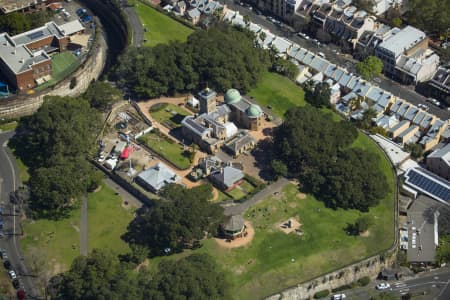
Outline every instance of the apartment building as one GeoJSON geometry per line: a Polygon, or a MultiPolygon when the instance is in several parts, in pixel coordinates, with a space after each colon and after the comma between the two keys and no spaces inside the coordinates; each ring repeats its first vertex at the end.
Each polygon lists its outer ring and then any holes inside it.
{"type": "Polygon", "coordinates": [[[407,26],[402,29],[396,28],[392,28],[389,33],[385,35],[381,43],[377,45],[374,51],[375,55],[382,60],[384,67],[384,72],[390,76],[398,79],[407,84],[415,84],[429,80],[434,75],[439,63],[439,57],[432,51],[428,47],[428,38],[424,32],[412,26],[407,26]]]}

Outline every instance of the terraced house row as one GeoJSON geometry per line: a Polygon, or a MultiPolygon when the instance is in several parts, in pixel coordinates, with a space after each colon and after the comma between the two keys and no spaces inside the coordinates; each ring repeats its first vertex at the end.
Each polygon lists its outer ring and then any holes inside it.
{"type": "Polygon", "coordinates": [[[373,108],[376,112],[376,117],[373,121],[379,126],[387,130],[393,139],[401,145],[412,143],[419,143],[425,151],[429,150],[439,143],[441,136],[449,136],[448,120],[444,121],[422,109],[401,99],[339,66],[335,65],[319,55],[303,48],[289,40],[275,35],[268,30],[252,22],[246,23],[242,15],[237,12],[229,10],[225,13],[224,20],[234,25],[246,27],[256,35],[258,44],[262,47],[267,49],[272,47],[276,49],[279,56],[289,59],[298,65],[300,72],[297,79],[297,83],[303,83],[309,80],[316,82],[326,82],[330,85],[332,92],[331,99],[337,110],[346,117],[354,119],[360,119],[366,110],[373,108]]]}

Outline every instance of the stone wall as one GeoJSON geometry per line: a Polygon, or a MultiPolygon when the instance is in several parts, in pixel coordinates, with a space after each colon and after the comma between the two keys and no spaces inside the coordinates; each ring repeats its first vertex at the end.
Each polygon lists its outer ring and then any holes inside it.
{"type": "Polygon", "coordinates": [[[88,57],[77,70],[62,81],[56,85],[36,94],[28,95],[20,95],[2,100],[0,98],[0,119],[3,118],[7,119],[19,117],[32,114],[40,107],[43,102],[45,96],[50,96],[54,95],[63,96],[78,96],[84,92],[92,81],[98,79],[104,68],[107,56],[107,45],[105,39],[101,30],[99,30],[93,47],[88,57]],[[77,80],[77,85],[72,89],[69,88],[70,82],[74,76],[77,80]]]}
{"type": "Polygon", "coordinates": [[[346,285],[348,285],[366,276],[370,277],[372,279],[376,278],[379,273],[382,269],[391,267],[396,257],[396,251],[397,247],[394,248],[389,254],[384,256],[378,255],[368,258],[364,260],[328,274],[321,276],[309,281],[301,283],[295,287],[290,288],[267,298],[267,299],[272,300],[287,299],[292,300],[311,299],[315,293],[324,290],[331,290],[346,285]]]}

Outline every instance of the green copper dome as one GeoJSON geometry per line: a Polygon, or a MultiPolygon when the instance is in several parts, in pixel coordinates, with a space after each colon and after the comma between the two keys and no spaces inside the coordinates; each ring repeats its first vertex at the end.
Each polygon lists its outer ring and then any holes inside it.
{"type": "Polygon", "coordinates": [[[247,109],[246,113],[248,117],[255,118],[259,117],[262,113],[262,109],[257,105],[255,104],[251,104],[249,108],[247,109]]]}
{"type": "Polygon", "coordinates": [[[225,103],[230,104],[239,102],[241,100],[241,96],[238,90],[234,89],[229,89],[224,96],[225,103]]]}

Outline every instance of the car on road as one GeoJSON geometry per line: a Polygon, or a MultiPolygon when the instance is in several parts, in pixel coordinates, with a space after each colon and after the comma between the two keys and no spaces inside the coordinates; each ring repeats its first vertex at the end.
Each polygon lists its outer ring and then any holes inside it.
{"type": "Polygon", "coordinates": [[[317,53],[320,57],[325,58],[326,58],[325,54],[323,52],[319,52],[317,53]]]}
{"type": "Polygon", "coordinates": [[[342,294],[336,294],[331,297],[332,300],[341,300],[346,298],[346,296],[343,292],[342,294]]]}
{"type": "Polygon", "coordinates": [[[390,284],[386,282],[380,282],[382,283],[378,283],[376,286],[376,289],[381,290],[389,289],[390,288],[390,284]]]}
{"type": "Polygon", "coordinates": [[[11,279],[13,280],[17,278],[17,275],[15,271],[13,270],[9,270],[8,273],[11,279]]]}
{"type": "Polygon", "coordinates": [[[9,260],[5,260],[3,264],[5,268],[9,270],[11,268],[11,264],[9,260]]]}

